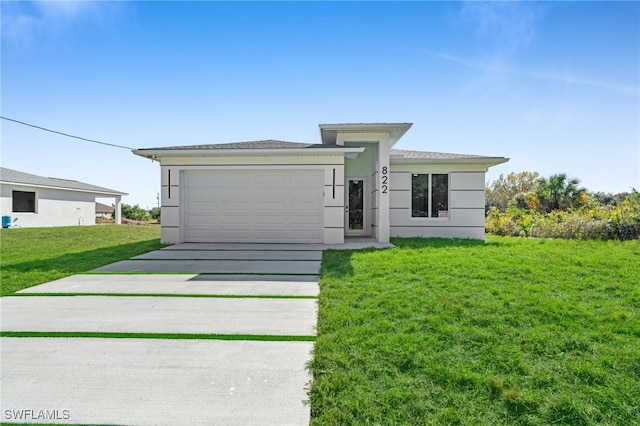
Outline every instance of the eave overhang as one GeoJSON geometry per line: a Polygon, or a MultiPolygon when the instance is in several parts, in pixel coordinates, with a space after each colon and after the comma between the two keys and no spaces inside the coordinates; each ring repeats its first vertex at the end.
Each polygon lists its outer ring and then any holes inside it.
{"type": "Polygon", "coordinates": [[[489,167],[508,162],[510,158],[500,157],[491,157],[469,158],[446,158],[442,159],[414,158],[407,158],[391,156],[390,161],[391,164],[475,164],[484,165],[485,167],[489,167]]]}
{"type": "Polygon", "coordinates": [[[239,157],[246,156],[250,157],[279,156],[316,156],[339,155],[350,156],[357,155],[365,151],[365,147],[324,148],[320,147],[318,148],[302,148],[280,149],[137,149],[131,151],[136,155],[158,161],[163,157],[239,157]]]}
{"type": "Polygon", "coordinates": [[[341,124],[320,124],[319,126],[322,143],[331,145],[335,144],[339,133],[381,133],[388,134],[390,139],[390,146],[392,146],[407,132],[413,123],[343,123],[341,124]]]}
{"type": "Polygon", "coordinates": [[[72,188],[57,186],[48,185],[44,185],[29,183],[16,182],[8,181],[0,181],[0,184],[5,185],[14,185],[35,188],[51,189],[58,190],[84,193],[96,195],[100,195],[105,197],[124,196],[129,195],[128,193],[117,191],[105,191],[85,189],[72,188]]]}

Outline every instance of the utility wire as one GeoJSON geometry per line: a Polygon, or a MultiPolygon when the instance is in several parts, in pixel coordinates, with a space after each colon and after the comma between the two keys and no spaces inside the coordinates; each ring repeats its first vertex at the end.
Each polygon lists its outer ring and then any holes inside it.
{"type": "Polygon", "coordinates": [[[53,130],[27,123],[17,120],[2,116],[0,118],[20,124],[31,127],[39,129],[45,131],[61,135],[72,138],[74,138],[90,142],[108,146],[130,150],[133,150],[134,148],[99,141],[85,138],[53,130]]]}

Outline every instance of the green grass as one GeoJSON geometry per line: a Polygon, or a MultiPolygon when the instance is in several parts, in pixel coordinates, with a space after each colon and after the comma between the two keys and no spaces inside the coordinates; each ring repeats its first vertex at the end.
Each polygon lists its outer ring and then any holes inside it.
{"type": "Polygon", "coordinates": [[[87,332],[81,331],[77,332],[23,331],[0,331],[0,337],[27,338],[109,338],[107,339],[120,338],[149,339],[170,339],[193,340],[232,340],[255,341],[314,341],[316,336],[294,335],[259,335],[237,334],[213,334],[191,333],[154,333],[132,332],[87,332]]]}
{"type": "Polygon", "coordinates": [[[640,241],[607,241],[536,240],[489,236],[486,243],[461,240],[396,239],[396,250],[326,251],[323,256],[318,331],[313,360],[308,364],[314,378],[309,393],[313,425],[357,424],[406,425],[531,425],[566,424],[577,425],[640,425],[640,241]]]}
{"type": "Polygon", "coordinates": [[[100,226],[44,228],[2,229],[0,233],[0,260],[2,296],[25,288],[85,271],[150,251],[161,248],[159,227],[139,226],[102,225],[100,226]]]}

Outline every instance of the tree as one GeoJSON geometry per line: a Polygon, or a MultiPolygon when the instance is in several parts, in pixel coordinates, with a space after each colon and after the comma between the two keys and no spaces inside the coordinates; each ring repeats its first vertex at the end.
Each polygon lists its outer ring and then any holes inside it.
{"type": "Polygon", "coordinates": [[[131,206],[127,204],[122,204],[121,209],[122,216],[128,219],[132,220],[143,221],[148,221],[152,219],[148,212],[137,205],[131,206]]]}
{"type": "Polygon", "coordinates": [[[559,211],[571,208],[578,208],[585,205],[588,200],[588,195],[586,189],[579,187],[580,180],[576,178],[568,179],[566,173],[561,173],[552,175],[548,178],[542,178],[538,179],[535,192],[542,210],[547,213],[555,210],[559,211]]]}
{"type": "Polygon", "coordinates": [[[161,217],[161,208],[157,207],[155,207],[150,210],[150,215],[153,220],[157,220],[159,221],[161,217]]]}
{"type": "Polygon", "coordinates": [[[616,206],[622,202],[622,201],[631,194],[628,192],[616,193],[616,194],[600,192],[595,192],[589,194],[594,202],[598,205],[603,206],[616,206]]]}
{"type": "MultiPolygon", "coordinates": [[[[524,171],[517,173],[510,173],[505,177],[501,174],[490,186],[485,187],[486,205],[487,210],[492,207],[496,207],[500,211],[504,213],[512,200],[519,194],[526,194],[535,191],[539,177],[538,172],[530,172],[524,171]]],[[[524,200],[525,195],[520,198],[524,200]]]]}

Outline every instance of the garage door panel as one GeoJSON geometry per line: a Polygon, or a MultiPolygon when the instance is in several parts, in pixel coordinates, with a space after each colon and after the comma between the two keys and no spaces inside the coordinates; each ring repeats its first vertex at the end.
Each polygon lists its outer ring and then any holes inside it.
{"type": "Polygon", "coordinates": [[[203,199],[208,196],[211,192],[211,188],[197,187],[189,187],[189,195],[194,199],[203,199]]]}
{"type": "Polygon", "coordinates": [[[317,199],[315,198],[322,194],[322,189],[310,190],[304,186],[300,185],[298,186],[292,186],[290,192],[292,196],[296,198],[309,199],[317,199]]]}
{"type": "Polygon", "coordinates": [[[268,229],[272,229],[273,225],[277,225],[277,229],[278,231],[286,229],[287,223],[286,217],[278,216],[270,216],[266,215],[264,216],[258,217],[254,219],[254,224],[256,229],[263,230],[268,229]]]}
{"type": "Polygon", "coordinates": [[[286,174],[259,173],[254,174],[254,183],[260,185],[270,185],[274,186],[279,185],[284,185],[289,182],[289,178],[286,174]]]}
{"type": "Polygon", "coordinates": [[[316,200],[292,200],[288,208],[293,212],[308,212],[323,209],[323,203],[316,200]]]}
{"type": "Polygon", "coordinates": [[[260,209],[265,213],[276,213],[281,215],[282,214],[286,212],[286,207],[281,201],[277,201],[273,200],[274,201],[267,201],[260,203],[260,209]]]}
{"type": "Polygon", "coordinates": [[[244,241],[267,242],[322,242],[323,226],[323,173],[319,170],[305,170],[269,171],[244,170],[240,171],[185,171],[183,177],[183,216],[184,240],[196,242],[216,241],[225,242],[244,241]]]}
{"type": "Polygon", "coordinates": [[[217,203],[213,202],[193,202],[190,207],[191,209],[191,214],[199,214],[197,213],[204,214],[205,211],[206,212],[212,211],[218,209],[218,207],[217,203]]]}
{"type": "Polygon", "coordinates": [[[323,174],[320,173],[316,174],[311,174],[299,175],[295,176],[295,184],[304,184],[304,185],[308,184],[317,185],[321,187],[323,183],[323,178],[324,180],[323,174]]]}
{"type": "Polygon", "coordinates": [[[251,215],[250,212],[254,209],[254,205],[251,201],[247,200],[240,200],[232,199],[230,200],[222,198],[219,198],[220,201],[216,202],[216,208],[211,210],[217,210],[220,214],[247,215],[251,215]]]}
{"type": "Polygon", "coordinates": [[[287,191],[288,187],[268,187],[264,186],[264,187],[255,188],[256,190],[255,195],[258,200],[281,200],[286,198],[288,193],[287,191]]]}

